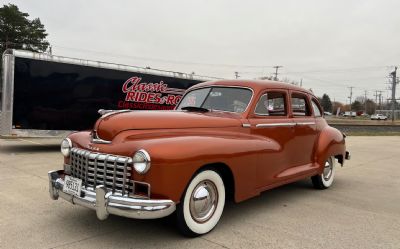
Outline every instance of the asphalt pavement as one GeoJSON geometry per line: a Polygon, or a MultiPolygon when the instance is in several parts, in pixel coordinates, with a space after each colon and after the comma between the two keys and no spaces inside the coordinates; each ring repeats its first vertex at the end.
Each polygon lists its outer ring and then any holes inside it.
{"type": "Polygon", "coordinates": [[[353,158],[343,168],[337,167],[334,185],[329,190],[315,190],[308,179],[265,192],[259,196],[239,204],[228,203],[218,226],[209,234],[193,239],[182,237],[174,226],[173,217],[156,220],[135,220],[113,216],[104,221],[97,220],[95,212],[69,203],[63,200],[54,201],[49,198],[47,171],[62,168],[62,157],[59,151],[59,139],[0,139],[0,248],[209,248],[354,248],[400,248],[400,136],[389,136],[385,137],[347,137],[347,144],[353,158]]]}

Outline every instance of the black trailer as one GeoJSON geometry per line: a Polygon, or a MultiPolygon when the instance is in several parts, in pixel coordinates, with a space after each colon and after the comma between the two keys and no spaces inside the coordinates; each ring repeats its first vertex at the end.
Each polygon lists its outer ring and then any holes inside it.
{"type": "Polygon", "coordinates": [[[195,84],[206,81],[212,78],[182,73],[85,60],[17,50],[7,50],[3,55],[3,77],[1,97],[0,136],[25,136],[29,137],[48,136],[63,136],[71,131],[90,129],[99,116],[98,109],[117,110],[121,109],[144,110],[168,110],[173,109],[186,89],[195,84]]]}

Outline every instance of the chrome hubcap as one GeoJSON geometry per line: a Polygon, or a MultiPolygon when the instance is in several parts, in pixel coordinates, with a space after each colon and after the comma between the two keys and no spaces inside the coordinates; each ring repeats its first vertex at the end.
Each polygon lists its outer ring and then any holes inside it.
{"type": "Polygon", "coordinates": [[[213,215],[216,209],[218,200],[218,192],[216,187],[214,183],[208,180],[205,180],[198,184],[193,191],[191,195],[189,206],[191,215],[194,220],[199,223],[203,223],[209,220],[213,215]]]}
{"type": "Polygon", "coordinates": [[[324,180],[329,180],[332,175],[333,168],[333,164],[332,164],[330,159],[326,161],[325,164],[324,168],[323,175],[324,180]]]}

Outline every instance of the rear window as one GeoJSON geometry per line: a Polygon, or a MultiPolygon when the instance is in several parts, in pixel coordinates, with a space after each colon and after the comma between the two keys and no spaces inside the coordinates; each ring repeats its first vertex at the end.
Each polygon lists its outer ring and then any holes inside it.
{"type": "Polygon", "coordinates": [[[292,110],[294,116],[309,116],[311,115],[310,108],[308,105],[307,99],[306,95],[301,94],[297,93],[293,93],[295,94],[292,94],[291,102],[292,110]]]}

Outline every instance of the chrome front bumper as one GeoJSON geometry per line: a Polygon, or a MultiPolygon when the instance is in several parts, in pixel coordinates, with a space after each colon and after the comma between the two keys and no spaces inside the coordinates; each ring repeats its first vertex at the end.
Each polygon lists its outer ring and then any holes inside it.
{"type": "Polygon", "coordinates": [[[107,218],[109,214],[112,214],[125,217],[139,219],[154,219],[164,217],[169,215],[175,211],[176,207],[175,203],[170,200],[162,200],[142,199],[118,195],[106,191],[108,190],[102,185],[98,186],[94,189],[86,189],[82,187],[82,193],[81,197],[68,194],[63,191],[64,181],[61,177],[63,174],[63,170],[58,171],[51,171],[48,173],[49,181],[49,190],[50,196],[53,200],[57,200],[60,197],[74,204],[86,207],[95,210],[97,215],[98,219],[103,220],[107,218]]]}

